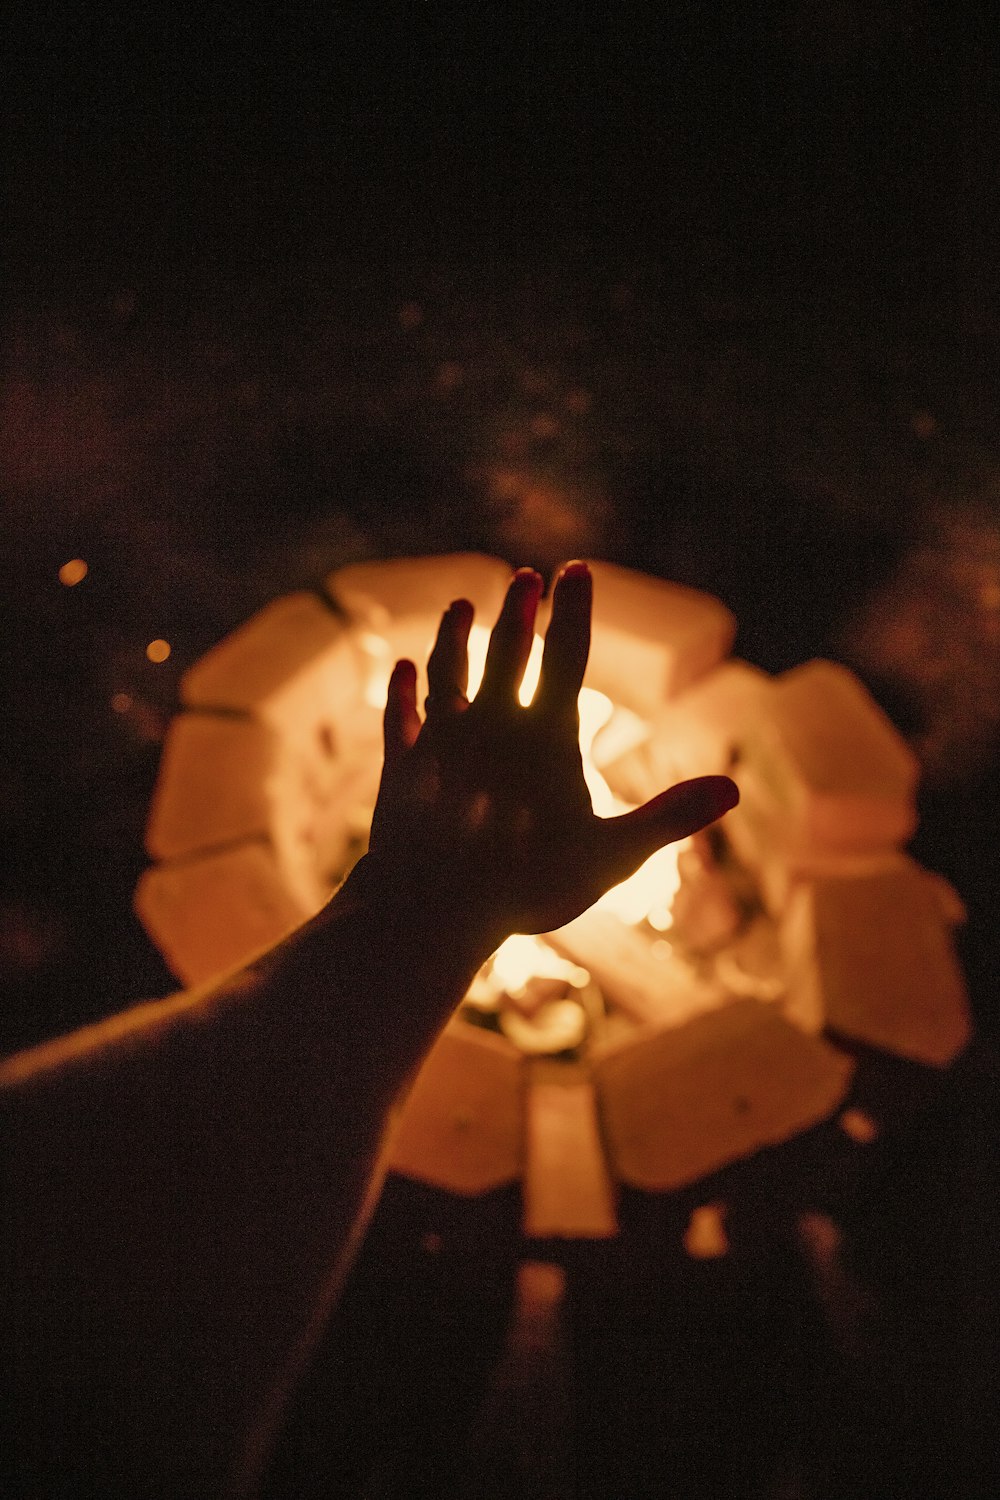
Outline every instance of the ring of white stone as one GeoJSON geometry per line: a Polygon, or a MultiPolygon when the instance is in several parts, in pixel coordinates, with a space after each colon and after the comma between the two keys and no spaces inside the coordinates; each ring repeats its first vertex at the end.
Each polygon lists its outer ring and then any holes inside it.
{"type": "Polygon", "coordinates": [[[434,693],[428,694],[424,701],[424,707],[425,717],[439,716],[443,713],[453,712],[459,707],[468,705],[468,699],[466,695],[457,691],[452,693],[434,693]]]}

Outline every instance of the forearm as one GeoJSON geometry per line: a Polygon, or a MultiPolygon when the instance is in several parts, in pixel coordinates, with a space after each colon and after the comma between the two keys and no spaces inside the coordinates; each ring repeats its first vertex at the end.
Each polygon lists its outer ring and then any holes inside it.
{"type": "Polygon", "coordinates": [[[371,1190],[391,1109],[492,944],[481,931],[442,933],[421,892],[381,879],[369,862],[321,914],[274,953],[214,990],[148,1007],[8,1066],[11,1190],[7,1216],[16,1256],[6,1302],[16,1321],[13,1363],[25,1398],[19,1433],[37,1462],[67,1435],[77,1446],[60,1462],[87,1465],[101,1452],[110,1464],[108,1493],[220,1496],[234,1485],[272,1423],[299,1350],[335,1291],[371,1190]],[[31,1436],[29,1417],[40,1412],[52,1430],[31,1436]]]}

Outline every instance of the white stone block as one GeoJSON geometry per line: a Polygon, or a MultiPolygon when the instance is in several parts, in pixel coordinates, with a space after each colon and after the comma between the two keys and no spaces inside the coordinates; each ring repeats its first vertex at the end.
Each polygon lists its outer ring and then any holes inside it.
{"type": "Polygon", "coordinates": [[[457,553],[438,556],[409,557],[362,563],[341,568],[328,575],[325,586],[332,599],[354,619],[384,623],[407,616],[429,616],[436,621],[455,598],[468,598],[484,617],[480,622],[492,626],[501,606],[513,570],[503,561],[475,553],[457,553]]]}
{"type": "Polygon", "coordinates": [[[279,869],[298,903],[314,911],[330,895],[360,851],[357,840],[360,827],[369,825],[381,768],[381,756],[372,748],[366,757],[340,757],[318,775],[310,750],[285,744],[285,753],[268,784],[269,816],[268,831],[279,869]]]}
{"type": "Polygon", "coordinates": [[[918,864],[900,855],[889,869],[856,877],[826,877],[803,883],[794,891],[780,927],[791,1001],[806,1014],[817,1014],[832,1031],[929,1065],[946,1066],[969,1040],[971,1024],[964,982],[952,946],[937,884],[918,864]]]}
{"type": "Polygon", "coordinates": [[[388,1160],[390,1168],[406,1176],[464,1195],[482,1194],[519,1178],[524,1164],[524,1062],[518,1050],[503,1038],[457,1019],[448,1025],[421,1068],[392,1135],[388,1160]]]}
{"type": "Polygon", "coordinates": [[[188,707],[237,711],[262,717],[288,734],[297,720],[303,719],[311,725],[325,723],[335,737],[338,718],[355,701],[360,689],[360,672],[355,648],[349,643],[344,624],[316,595],[301,591],[276,600],[214,647],[185,674],[181,684],[181,698],[188,707]]]}
{"type": "Polygon", "coordinates": [[[916,825],[915,794],[919,771],[917,759],[856,676],[838,664],[817,659],[791,671],[774,681],[739,748],[740,758],[732,773],[742,792],[737,822],[744,827],[747,844],[755,841],[761,850],[780,851],[790,861],[812,852],[857,853],[889,847],[909,839],[916,825]]]}
{"type": "MultiPolygon", "coordinates": [[[[775,919],[779,919],[798,886],[818,878],[856,878],[873,875],[892,869],[899,857],[899,849],[890,846],[857,853],[830,853],[813,848],[801,848],[769,853],[755,871],[757,883],[765,908],[775,919]]],[[[730,833],[729,815],[727,815],[726,834],[730,833]]]]}
{"type": "Polygon", "coordinates": [[[146,847],[153,858],[167,860],[189,855],[196,851],[268,834],[273,810],[267,787],[276,770],[281,740],[269,726],[249,719],[188,712],[174,718],[165,740],[146,832],[146,847]]]}
{"type": "Polygon", "coordinates": [[[187,985],[197,984],[224,974],[277,943],[314,913],[296,899],[279,869],[271,846],[256,840],[215,853],[153,867],[142,876],[135,894],[136,912],[172,970],[187,985]]]}
{"type": "Polygon", "coordinates": [[[372,746],[365,754],[327,754],[316,735],[281,734],[259,720],[187,712],[174,720],[167,738],[147,830],[148,851],[159,860],[173,860],[254,838],[271,841],[277,871],[297,908],[313,912],[326,900],[360,851],[356,839],[359,824],[368,820],[377,790],[382,758],[372,746]]]}
{"type": "Polygon", "coordinates": [[[747,737],[771,687],[772,679],[765,673],[741,660],[723,661],[659,711],[652,723],[651,758],[661,785],[667,785],[670,781],[700,775],[728,773],[737,747],[747,737]]]}
{"type": "MultiPolygon", "coordinates": [[[[373,804],[381,765],[381,713],[363,702],[363,654],[342,619],[317,596],[304,592],[280,598],[209,652],[185,677],[181,693],[187,705],[252,715],[252,722],[232,720],[227,743],[225,730],[216,730],[211,741],[203,734],[206,763],[195,768],[192,732],[185,730],[182,742],[187,790],[214,782],[221,807],[251,796],[251,771],[256,783],[253,813],[257,832],[263,812],[264,827],[275,849],[278,866],[295,905],[312,912],[329,893],[331,880],[344,866],[360,803],[373,804]],[[273,751],[268,762],[258,753],[241,769],[225,746],[238,744],[241,733],[249,746],[263,744],[267,729],[273,730],[273,751]]],[[[162,779],[172,818],[183,795],[175,756],[166,756],[162,779]]],[[[152,830],[151,852],[166,858],[185,851],[165,838],[159,817],[152,830]]]]}
{"type": "Polygon", "coordinates": [[[832,1114],[844,1096],[853,1070],[851,1060],[820,1038],[804,1034],[768,1005],[745,999],[695,1019],[681,1027],[628,1039],[595,1061],[594,1073],[608,1154],[615,1175],[624,1182],[647,1191],[671,1191],[692,1182],[730,1162],[786,1140],[832,1114]]]}
{"type": "Polygon", "coordinates": [[[326,589],[337,606],[347,614],[358,631],[385,639],[388,647],[389,667],[400,657],[412,659],[422,674],[443,612],[455,598],[468,598],[475,608],[475,623],[492,629],[513,572],[504,562],[476,553],[461,553],[440,556],[403,558],[352,565],[333,572],[326,578],[326,589]]]}
{"type": "Polygon", "coordinates": [[[721,602],[708,594],[599,561],[589,562],[594,582],[593,634],[585,683],[644,717],[651,718],[664,704],[695,682],[727,655],[735,635],[736,619],[721,602]]]}
{"type": "Polygon", "coordinates": [[[582,1068],[565,1063],[535,1064],[530,1065],[526,1107],[526,1134],[527,1156],[524,1177],[524,1231],[529,1236],[541,1238],[608,1238],[617,1232],[615,1193],[608,1173],[600,1137],[593,1084],[582,1068]]]}

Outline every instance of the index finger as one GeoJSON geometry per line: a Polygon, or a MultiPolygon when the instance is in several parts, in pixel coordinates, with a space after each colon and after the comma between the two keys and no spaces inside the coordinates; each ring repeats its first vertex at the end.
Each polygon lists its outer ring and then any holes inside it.
{"type": "Polygon", "coordinates": [[[546,711],[560,713],[575,710],[589,655],[592,600],[592,578],[586,563],[575,561],[566,564],[559,574],[554,588],[550,623],[546,634],[536,703],[546,711]]]}

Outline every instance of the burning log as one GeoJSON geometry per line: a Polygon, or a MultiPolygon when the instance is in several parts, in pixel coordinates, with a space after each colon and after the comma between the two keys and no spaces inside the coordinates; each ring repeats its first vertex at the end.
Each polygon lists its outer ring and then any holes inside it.
{"type": "MultiPolygon", "coordinates": [[[[521,1179],[528,1233],[599,1238],[615,1232],[614,1180],[657,1191],[674,1189],[829,1117],[846,1097],[853,1065],[837,1038],[853,1038],[936,1067],[948,1064],[969,1037],[968,1006],[947,928],[962,916],[955,892],[899,852],[915,825],[916,760],[860,683],[836,663],[812,661],[774,680],[744,662],[726,660],[736,621],[717,599],[596,562],[593,644],[580,705],[584,769],[597,813],[611,816],[686,775],[730,770],[741,786],[742,804],[707,836],[665,849],[559,933],[510,939],[484,968],[421,1071],[398,1121],[389,1158],[395,1171],[467,1195],[521,1179]]],[[[142,877],[135,897],[140,916],[182,982],[198,983],[246,961],[317,910],[365,847],[380,771],[381,712],[392,662],[405,654],[423,667],[442,611],[456,596],[471,597],[480,619],[496,617],[510,572],[500,561],[471,554],[359,564],[327,578],[328,600],[302,592],[277,601],[207,654],[182,683],[184,707],[167,739],[146,837],[156,864],[142,877]]],[[[477,623],[470,639],[470,697],[478,686],[489,633],[477,623]]],[[[542,642],[537,638],[520,693],[526,704],[534,691],[542,642]]]]}

